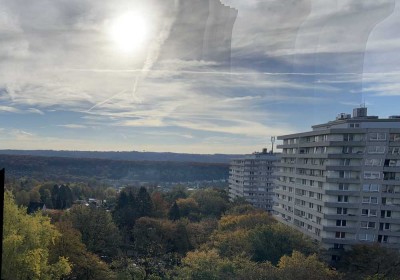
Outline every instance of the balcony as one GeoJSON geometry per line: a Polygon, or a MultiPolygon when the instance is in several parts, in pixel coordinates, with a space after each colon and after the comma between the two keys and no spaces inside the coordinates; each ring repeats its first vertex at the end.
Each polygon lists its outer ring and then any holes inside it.
{"type": "Polygon", "coordinates": [[[326,178],[326,182],[331,183],[359,183],[360,181],[360,177],[358,176],[350,178],[343,178],[335,177],[337,178],[332,177],[328,177],[326,178]]]}
{"type": "Polygon", "coordinates": [[[350,244],[354,244],[358,241],[353,238],[342,238],[344,239],[338,238],[322,238],[322,242],[324,243],[333,244],[337,244],[337,243],[349,245],[350,244]]]}
{"type": "Polygon", "coordinates": [[[342,195],[355,196],[359,196],[360,194],[360,192],[359,191],[355,191],[339,190],[327,190],[324,192],[328,195],[342,195]]]}
{"type": "MultiPolygon", "coordinates": [[[[357,215],[348,214],[344,215],[334,214],[324,214],[324,219],[331,220],[335,220],[344,219],[348,221],[357,221],[359,220],[359,216],[357,215]]],[[[373,217],[377,219],[378,221],[377,217],[373,217]]]]}
{"type": "Polygon", "coordinates": [[[323,230],[325,231],[332,232],[342,232],[351,233],[355,233],[357,232],[357,228],[353,227],[349,227],[333,226],[323,226],[323,230]]]}
{"type": "Polygon", "coordinates": [[[337,202],[325,202],[325,206],[327,207],[334,208],[340,207],[349,208],[359,208],[359,203],[355,203],[337,202]]]}
{"type": "Polygon", "coordinates": [[[361,165],[327,165],[326,168],[327,171],[360,171],[361,169],[361,165]]]}

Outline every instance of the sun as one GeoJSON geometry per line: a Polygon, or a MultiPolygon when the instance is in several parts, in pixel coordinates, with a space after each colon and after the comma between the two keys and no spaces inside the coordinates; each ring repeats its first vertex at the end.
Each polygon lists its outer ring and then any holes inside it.
{"type": "Polygon", "coordinates": [[[147,24],[145,18],[140,14],[132,12],[127,12],[112,21],[109,27],[109,33],[110,37],[115,44],[117,48],[121,51],[128,53],[134,52],[142,47],[147,38],[148,32],[147,28],[147,24]]]}

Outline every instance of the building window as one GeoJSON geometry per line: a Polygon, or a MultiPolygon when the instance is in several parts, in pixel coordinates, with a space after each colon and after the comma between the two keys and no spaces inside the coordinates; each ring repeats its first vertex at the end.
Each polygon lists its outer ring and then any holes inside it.
{"type": "Polygon", "coordinates": [[[369,133],[369,140],[372,141],[385,141],[386,139],[386,133],[369,133]]]}
{"type": "Polygon", "coordinates": [[[337,220],[336,222],[336,226],[341,227],[345,227],[347,223],[347,221],[345,220],[337,220]]]}
{"type": "Polygon", "coordinates": [[[366,233],[363,233],[359,234],[359,240],[373,242],[375,238],[375,235],[373,234],[366,233]]]}
{"type": "Polygon", "coordinates": [[[344,134],[343,137],[343,141],[347,142],[352,141],[354,141],[354,135],[352,134],[344,134]]]}
{"type": "Polygon", "coordinates": [[[377,215],[377,210],[373,209],[370,209],[369,214],[369,216],[374,217],[378,216],[377,215]]]}
{"type": "Polygon", "coordinates": [[[399,142],[400,142],[400,134],[398,133],[391,133],[390,136],[390,141],[399,142]]]}
{"type": "Polygon", "coordinates": [[[387,243],[388,241],[388,236],[386,235],[378,235],[378,242],[381,243],[387,243]]]}
{"type": "Polygon", "coordinates": [[[395,155],[400,154],[400,147],[390,147],[389,150],[389,154],[397,154],[395,155]]]}
{"type": "Polygon", "coordinates": [[[339,195],[337,199],[337,201],[343,203],[347,203],[348,201],[348,196],[339,195]]]}
{"type": "Polygon", "coordinates": [[[346,191],[350,190],[349,189],[349,184],[340,183],[339,186],[339,190],[346,191]]]}
{"type": "Polygon", "coordinates": [[[383,231],[386,230],[390,230],[390,223],[380,223],[380,225],[379,230],[383,231]]]}
{"type": "Polygon", "coordinates": [[[335,234],[335,238],[337,238],[344,239],[346,234],[345,232],[336,232],[335,234]]]}
{"type": "Polygon", "coordinates": [[[362,203],[369,204],[377,204],[378,202],[378,198],[376,197],[368,197],[364,196],[363,198],[362,196],[362,203]]]}
{"type": "Polygon", "coordinates": [[[390,218],[391,216],[391,211],[389,210],[381,210],[381,218],[390,218]]]}
{"type": "Polygon", "coordinates": [[[347,215],[347,208],[343,208],[339,207],[341,208],[337,208],[337,214],[342,215],[347,215]]]}
{"type": "Polygon", "coordinates": [[[342,152],[344,154],[351,154],[353,150],[353,148],[348,146],[344,146],[346,147],[343,147],[342,152]]]}
{"type": "Polygon", "coordinates": [[[382,166],[382,159],[366,159],[365,162],[365,166],[382,166]]]}
{"type": "Polygon", "coordinates": [[[385,148],[387,147],[383,146],[369,146],[368,149],[368,153],[371,154],[384,154],[385,152],[385,148]]]}
{"type": "Polygon", "coordinates": [[[360,226],[362,227],[360,228],[367,229],[375,229],[375,222],[361,221],[360,226]]]}
{"type": "Polygon", "coordinates": [[[366,192],[379,192],[380,186],[379,184],[364,184],[363,187],[363,191],[366,192]]]}
{"type": "Polygon", "coordinates": [[[340,244],[334,243],[334,249],[344,249],[344,244],[340,244]]]}
{"type": "Polygon", "coordinates": [[[364,174],[364,179],[374,180],[375,179],[380,179],[381,175],[381,172],[371,171],[365,171],[364,174]]]}

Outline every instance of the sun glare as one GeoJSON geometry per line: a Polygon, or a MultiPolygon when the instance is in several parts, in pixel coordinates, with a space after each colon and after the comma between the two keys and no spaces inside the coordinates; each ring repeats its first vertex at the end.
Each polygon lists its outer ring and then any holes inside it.
{"type": "Polygon", "coordinates": [[[132,52],[139,49],[145,41],[147,36],[147,25],[145,20],[143,16],[136,13],[130,12],[120,16],[113,21],[109,29],[109,33],[111,38],[119,49],[124,52],[132,52]]]}

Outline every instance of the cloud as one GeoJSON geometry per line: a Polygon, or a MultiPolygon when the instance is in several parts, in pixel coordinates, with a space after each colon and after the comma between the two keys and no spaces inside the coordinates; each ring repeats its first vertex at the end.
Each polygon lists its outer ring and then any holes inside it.
{"type": "MultiPolygon", "coordinates": [[[[43,115],[57,115],[68,119],[58,120],[46,129],[69,128],[68,133],[76,133],[77,140],[65,140],[62,145],[88,147],[91,141],[81,139],[91,133],[83,129],[90,127],[115,128],[126,143],[143,135],[156,141],[158,131],[181,144],[185,141],[204,151],[199,145],[210,140],[216,149],[228,150],[221,141],[248,147],[272,135],[277,135],[308,127],[312,112],[323,120],[344,105],[357,104],[363,95],[385,96],[391,101],[399,95],[398,76],[392,73],[399,72],[399,5],[391,15],[394,1],[348,0],[343,1],[289,0],[248,1],[224,0],[222,4],[238,9],[238,14],[233,29],[230,66],[225,55],[220,58],[212,53],[210,32],[196,47],[193,39],[189,45],[184,45],[184,38],[192,38],[194,33],[186,34],[185,21],[193,30],[200,26],[194,20],[205,15],[188,16],[174,15],[172,1],[153,0],[144,2],[138,0],[96,1],[92,0],[46,1],[3,0],[0,6],[0,71],[2,75],[0,83],[0,112],[19,129],[18,135],[33,138],[39,146],[39,138],[48,139],[43,143],[53,145],[50,131],[42,135],[36,130],[32,130],[33,135],[23,134],[28,129],[13,121],[13,114],[29,114],[29,122],[43,122],[43,115]],[[154,45],[148,56],[145,49],[129,55],[118,53],[104,31],[107,25],[115,16],[134,8],[148,11],[154,45]],[[135,97],[131,95],[136,77],[142,73],[135,97]],[[160,33],[164,22],[164,34],[160,33]]],[[[214,13],[204,24],[215,23],[214,13]]],[[[156,149],[156,143],[148,143],[147,150],[156,149]]],[[[167,143],[157,143],[162,147],[167,147],[167,143]]]]}
{"type": "Polygon", "coordinates": [[[66,124],[64,125],[58,125],[56,126],[66,128],[73,129],[83,129],[87,128],[87,126],[78,124],[66,124]]]}
{"type": "Polygon", "coordinates": [[[8,106],[0,106],[0,112],[3,111],[3,112],[18,113],[20,112],[20,110],[16,108],[8,106]]]}
{"type": "Polygon", "coordinates": [[[29,108],[27,111],[31,113],[39,114],[40,115],[44,115],[44,112],[36,108],[29,108]]]}

